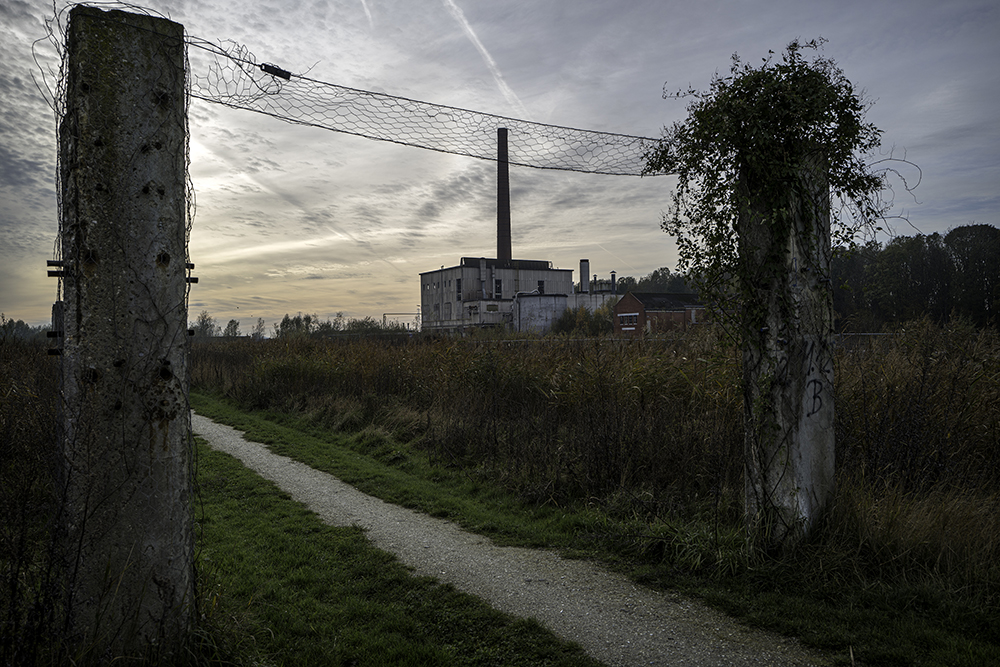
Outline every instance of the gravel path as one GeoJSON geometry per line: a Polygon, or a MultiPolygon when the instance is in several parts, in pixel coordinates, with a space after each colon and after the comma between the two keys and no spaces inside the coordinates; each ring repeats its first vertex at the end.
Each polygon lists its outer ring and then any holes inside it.
{"type": "Polygon", "coordinates": [[[314,511],[329,525],[362,527],[374,545],[393,554],[419,574],[430,576],[484,599],[495,608],[522,617],[534,617],[553,632],[583,646],[591,656],[611,666],[665,665],[720,666],[766,665],[781,666],[820,665],[829,663],[787,638],[749,630],[719,612],[677,594],[657,592],[638,586],[624,577],[582,561],[567,560],[545,550],[495,546],[489,539],[462,531],[455,524],[387,503],[362,493],[334,477],[286,457],[273,454],[265,446],[245,440],[239,431],[193,414],[193,430],[216,449],[228,453],[314,511]]]}

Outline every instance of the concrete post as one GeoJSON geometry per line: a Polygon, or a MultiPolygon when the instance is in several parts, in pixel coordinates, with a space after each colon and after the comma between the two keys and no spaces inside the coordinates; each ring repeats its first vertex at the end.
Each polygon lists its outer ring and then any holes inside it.
{"type": "Polygon", "coordinates": [[[67,41],[65,116],[59,126],[64,313],[62,475],[66,501],[61,543],[65,560],[69,641],[79,650],[103,658],[178,650],[188,633],[194,613],[192,478],[186,325],[187,135],[183,26],[164,19],[79,6],[71,10],[67,41]]]}
{"type": "Polygon", "coordinates": [[[743,353],[746,424],[745,458],[746,472],[746,509],[749,531],[769,550],[781,549],[809,533],[831,501],[835,490],[834,467],[834,412],[832,343],[833,307],[831,282],[830,207],[825,167],[809,161],[802,172],[801,189],[790,197],[789,213],[781,212],[755,195],[752,175],[740,180],[748,206],[738,220],[740,256],[750,297],[744,307],[743,353]]]}

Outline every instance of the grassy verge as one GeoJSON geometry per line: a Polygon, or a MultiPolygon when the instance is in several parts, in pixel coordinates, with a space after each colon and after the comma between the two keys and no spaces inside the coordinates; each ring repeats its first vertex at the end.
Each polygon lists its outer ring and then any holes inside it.
{"type": "Polygon", "coordinates": [[[352,435],[328,433],[279,413],[243,413],[220,400],[201,394],[191,393],[192,406],[198,413],[246,432],[249,439],[266,444],[274,452],[292,458],[329,473],[365,492],[392,503],[458,522],[471,531],[487,534],[500,544],[534,547],[572,549],[576,542],[574,534],[600,531],[602,519],[601,513],[576,510],[567,512],[558,507],[530,505],[459,470],[433,465],[426,454],[412,451],[378,432],[368,431],[352,435]]]}
{"type": "Polygon", "coordinates": [[[391,436],[372,428],[353,434],[337,434],[283,413],[243,413],[215,398],[194,393],[191,401],[198,412],[248,432],[250,438],[268,444],[273,450],[333,474],[367,492],[393,502],[457,521],[468,529],[487,534],[501,542],[532,546],[550,546],[581,556],[599,558],[653,587],[674,587],[699,596],[750,624],[801,638],[805,644],[829,652],[834,662],[879,665],[973,665],[1000,664],[1000,619],[992,599],[935,585],[934,573],[913,571],[912,576],[880,573],[877,562],[858,552],[847,553],[826,541],[806,545],[793,556],[781,561],[751,561],[743,551],[740,531],[724,518],[726,499],[708,499],[702,511],[672,518],[635,514],[636,498],[627,499],[631,514],[617,511],[613,501],[565,504],[523,502],[467,470],[431,464],[428,455],[396,441],[391,436]]]}
{"type": "Polygon", "coordinates": [[[478,599],[427,578],[415,577],[391,556],[372,547],[359,529],[329,527],[298,503],[229,456],[200,445],[198,458],[199,502],[199,564],[205,645],[216,663],[289,665],[599,665],[576,647],[554,637],[535,622],[500,614],[478,599]]]}

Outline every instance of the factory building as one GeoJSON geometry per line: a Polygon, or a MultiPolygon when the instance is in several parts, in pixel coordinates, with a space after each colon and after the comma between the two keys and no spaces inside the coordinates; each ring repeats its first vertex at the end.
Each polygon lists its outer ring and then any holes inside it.
{"type": "Polygon", "coordinates": [[[421,326],[423,330],[456,333],[478,328],[500,327],[515,331],[541,333],[548,331],[556,319],[568,308],[586,307],[593,310],[614,296],[614,271],[609,281],[590,280],[589,260],[580,260],[580,281],[574,285],[572,269],[555,269],[550,261],[512,259],[509,188],[509,167],[507,155],[507,130],[501,127],[498,131],[497,258],[462,257],[458,265],[420,273],[421,326]]]}
{"type": "Polygon", "coordinates": [[[614,280],[589,280],[589,260],[580,260],[582,280],[574,285],[572,269],[555,269],[549,261],[511,259],[503,262],[494,258],[478,258],[462,257],[459,265],[421,273],[421,321],[424,331],[461,332],[476,328],[500,327],[519,332],[545,333],[567,308],[586,307],[592,311],[614,296],[614,280]]]}
{"type": "Polygon", "coordinates": [[[513,323],[513,304],[518,296],[529,293],[537,296],[560,297],[565,300],[566,295],[573,290],[572,270],[553,269],[551,262],[532,260],[501,260],[493,258],[477,258],[463,257],[457,266],[421,273],[421,320],[423,330],[463,331],[471,327],[511,327],[513,323]]]}

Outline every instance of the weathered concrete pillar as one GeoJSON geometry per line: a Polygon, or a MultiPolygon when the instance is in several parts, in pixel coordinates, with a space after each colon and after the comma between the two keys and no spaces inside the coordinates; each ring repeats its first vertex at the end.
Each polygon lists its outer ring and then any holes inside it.
{"type": "Polygon", "coordinates": [[[64,311],[62,479],[66,501],[61,543],[66,567],[68,637],[75,650],[109,658],[178,648],[191,627],[193,592],[192,470],[186,329],[187,151],[184,27],[161,18],[79,6],[71,10],[66,49],[65,114],[59,128],[64,311]]]}
{"type": "Polygon", "coordinates": [[[745,452],[746,508],[749,531],[766,549],[781,549],[809,532],[828,506],[834,494],[834,412],[832,343],[833,307],[830,274],[831,261],[829,192],[824,168],[815,160],[805,162],[797,192],[792,192],[785,211],[773,205],[773,193],[763,196],[755,190],[754,174],[744,174],[740,184],[748,205],[739,219],[739,246],[749,298],[744,306],[743,351],[746,428],[745,452]]]}

